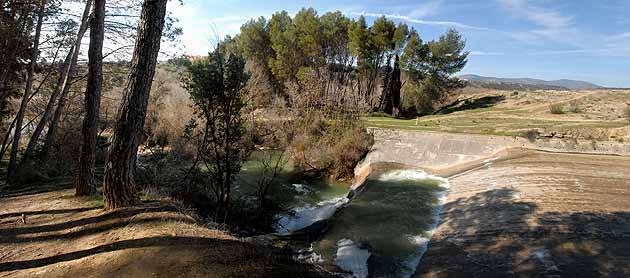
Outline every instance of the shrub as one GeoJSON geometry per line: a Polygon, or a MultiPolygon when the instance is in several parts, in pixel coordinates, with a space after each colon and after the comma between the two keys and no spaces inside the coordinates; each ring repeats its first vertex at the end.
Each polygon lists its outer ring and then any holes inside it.
{"type": "Polygon", "coordinates": [[[572,113],[581,113],[582,111],[581,107],[580,107],[578,102],[576,101],[571,101],[569,104],[568,111],[572,113]]]}
{"type": "Polygon", "coordinates": [[[356,122],[352,121],[347,122],[343,121],[326,121],[321,118],[311,116],[309,121],[299,122],[295,124],[297,130],[294,138],[291,142],[289,149],[292,161],[295,166],[305,171],[323,175],[328,175],[334,178],[352,178],[354,173],[354,168],[369,151],[374,141],[372,135],[368,133],[365,128],[356,122]]]}
{"type": "Polygon", "coordinates": [[[553,114],[563,114],[565,113],[564,108],[562,104],[557,103],[555,104],[551,104],[549,108],[550,108],[550,112],[553,114]]]}
{"type": "Polygon", "coordinates": [[[628,121],[630,122],[630,105],[626,105],[626,107],[624,111],[624,114],[628,121]]]}
{"type": "Polygon", "coordinates": [[[531,142],[535,142],[539,135],[540,134],[538,130],[534,129],[533,129],[525,132],[524,137],[528,139],[531,142]]]}

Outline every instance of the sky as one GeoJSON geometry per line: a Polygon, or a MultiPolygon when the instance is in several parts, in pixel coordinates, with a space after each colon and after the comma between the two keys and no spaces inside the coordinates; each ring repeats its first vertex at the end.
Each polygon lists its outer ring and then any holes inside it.
{"type": "Polygon", "coordinates": [[[630,0],[424,0],[407,0],[327,1],[227,0],[183,0],[184,4],[180,6],[179,1],[170,1],[169,9],[179,20],[184,33],[177,47],[179,51],[189,55],[205,55],[218,38],[238,33],[241,25],[250,19],[262,16],[268,18],[276,11],[285,10],[293,15],[303,7],[314,7],[320,14],[338,10],[353,18],[363,15],[370,22],[383,14],[396,22],[404,22],[417,29],[424,41],[436,39],[449,28],[454,28],[461,32],[467,41],[467,49],[470,53],[469,62],[461,74],[475,74],[499,77],[528,77],[548,80],[563,79],[583,80],[610,87],[630,87],[630,0]]]}

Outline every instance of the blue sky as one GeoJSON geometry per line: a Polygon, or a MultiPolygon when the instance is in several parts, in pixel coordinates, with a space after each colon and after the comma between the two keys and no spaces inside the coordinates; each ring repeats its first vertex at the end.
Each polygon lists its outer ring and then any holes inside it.
{"type": "Polygon", "coordinates": [[[467,48],[471,53],[468,65],[462,73],[470,73],[501,77],[530,77],[550,80],[563,78],[584,80],[606,86],[630,87],[630,0],[487,0],[483,1],[463,0],[419,0],[317,1],[284,1],[184,0],[183,7],[172,0],[170,9],[179,20],[184,32],[180,49],[187,54],[200,55],[207,53],[213,41],[228,34],[236,34],[241,24],[254,17],[264,16],[268,18],[276,11],[285,10],[293,14],[303,7],[313,7],[320,13],[338,10],[350,17],[366,16],[369,21],[384,14],[393,20],[405,22],[418,30],[424,40],[434,39],[451,27],[458,29],[467,40],[467,48]]]}

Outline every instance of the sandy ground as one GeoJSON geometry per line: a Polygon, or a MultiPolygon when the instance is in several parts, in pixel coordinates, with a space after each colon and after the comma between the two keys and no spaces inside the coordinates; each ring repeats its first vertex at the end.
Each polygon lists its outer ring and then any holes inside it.
{"type": "Polygon", "coordinates": [[[630,157],[547,153],[531,151],[516,158],[489,163],[482,167],[451,178],[451,186],[441,216],[441,220],[418,270],[417,277],[630,277],[630,157]]]}
{"type": "Polygon", "coordinates": [[[293,262],[272,248],[267,248],[243,242],[232,236],[221,231],[208,229],[195,224],[194,219],[180,212],[177,208],[166,202],[145,202],[142,206],[112,211],[102,211],[100,200],[93,198],[74,198],[72,189],[63,186],[40,186],[2,193],[0,199],[0,277],[289,277],[313,277],[319,276],[311,267],[293,262]]]}

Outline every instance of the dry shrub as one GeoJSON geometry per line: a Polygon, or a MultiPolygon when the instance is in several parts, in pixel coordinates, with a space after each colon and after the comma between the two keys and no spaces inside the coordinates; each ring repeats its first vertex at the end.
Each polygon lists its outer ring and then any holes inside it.
{"type": "Polygon", "coordinates": [[[334,178],[353,178],[354,168],[369,151],[374,141],[373,136],[362,126],[355,122],[349,122],[325,121],[321,118],[317,119],[312,119],[305,122],[303,127],[298,129],[300,130],[292,141],[290,147],[290,152],[294,165],[307,171],[315,172],[321,174],[329,175],[334,178]]]}
{"type": "Polygon", "coordinates": [[[524,137],[528,139],[531,142],[535,142],[540,134],[539,130],[533,129],[525,132],[524,137]]]}
{"type": "Polygon", "coordinates": [[[551,104],[549,107],[551,114],[565,114],[564,108],[562,104],[556,103],[555,104],[551,104]]]}
{"type": "Polygon", "coordinates": [[[582,109],[577,101],[572,101],[569,103],[568,110],[569,112],[574,113],[582,113],[582,109]]]}
{"type": "Polygon", "coordinates": [[[192,117],[193,113],[189,96],[183,87],[178,77],[178,72],[171,72],[164,69],[159,69],[156,73],[150,97],[145,125],[145,133],[147,136],[146,146],[153,147],[168,148],[184,158],[191,158],[194,150],[183,137],[185,126],[192,117]]]}
{"type": "Polygon", "coordinates": [[[627,104],[624,110],[624,115],[630,123],[630,104],[627,104]]]}

